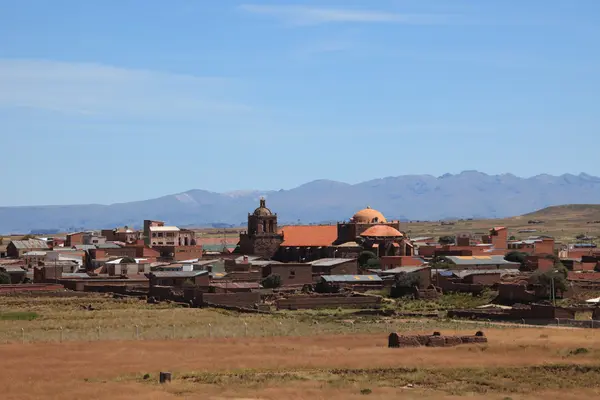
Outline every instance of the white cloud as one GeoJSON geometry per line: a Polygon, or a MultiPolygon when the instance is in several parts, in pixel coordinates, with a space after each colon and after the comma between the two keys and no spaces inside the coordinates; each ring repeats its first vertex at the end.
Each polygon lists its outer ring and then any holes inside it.
{"type": "Polygon", "coordinates": [[[314,25],[326,23],[339,23],[343,22],[366,23],[395,23],[423,25],[444,23],[448,22],[450,16],[443,14],[408,14],[379,11],[352,9],[340,9],[285,5],[279,6],[245,4],[238,7],[243,11],[255,14],[265,15],[274,17],[292,25],[314,25]]]}
{"type": "Polygon", "coordinates": [[[22,60],[0,59],[0,107],[23,107],[63,113],[104,117],[152,117],[169,118],[200,117],[217,113],[226,113],[246,111],[249,107],[228,99],[225,93],[231,93],[232,87],[227,80],[219,78],[208,78],[144,70],[119,68],[105,65],[85,63],[71,63],[41,60],[22,60]]]}

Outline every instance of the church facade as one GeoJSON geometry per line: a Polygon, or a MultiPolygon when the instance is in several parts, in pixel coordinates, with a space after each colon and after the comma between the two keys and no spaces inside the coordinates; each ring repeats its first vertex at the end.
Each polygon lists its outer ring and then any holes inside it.
{"type": "Polygon", "coordinates": [[[408,237],[400,229],[400,221],[388,221],[383,214],[376,210],[368,207],[355,213],[349,221],[340,222],[335,225],[316,225],[288,226],[278,229],[277,216],[267,208],[265,200],[261,198],[260,205],[252,214],[248,214],[248,226],[246,231],[240,234],[239,246],[236,252],[243,254],[259,256],[284,262],[307,262],[323,258],[356,258],[361,252],[366,250],[371,251],[380,257],[385,256],[413,256],[413,247],[408,237]]]}

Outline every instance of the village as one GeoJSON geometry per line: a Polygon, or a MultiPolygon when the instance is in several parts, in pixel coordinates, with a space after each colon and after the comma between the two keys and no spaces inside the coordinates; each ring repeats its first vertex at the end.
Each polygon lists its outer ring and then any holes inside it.
{"type": "Polygon", "coordinates": [[[403,305],[411,301],[432,302],[426,310],[412,310],[411,316],[438,317],[442,309],[446,318],[509,321],[532,324],[557,324],[594,327],[594,320],[600,319],[599,299],[585,297],[600,290],[600,251],[590,242],[558,243],[550,236],[532,236],[519,240],[505,227],[497,225],[481,236],[466,233],[453,236],[410,237],[403,228],[403,222],[389,220],[375,208],[367,207],[335,225],[294,225],[279,227],[277,214],[268,208],[265,199],[261,199],[257,208],[248,214],[247,225],[235,243],[215,237],[207,238],[197,231],[165,225],[162,221],[145,220],[141,231],[126,226],[96,231],[75,232],[53,237],[27,236],[4,243],[0,249],[0,272],[4,278],[0,293],[12,293],[71,291],[89,293],[108,293],[121,298],[140,298],[151,304],[167,302],[187,307],[216,307],[248,313],[267,313],[281,310],[326,309],[372,310],[376,312],[403,315],[403,305]],[[453,293],[474,298],[467,306],[455,305],[444,300],[453,293]]]}

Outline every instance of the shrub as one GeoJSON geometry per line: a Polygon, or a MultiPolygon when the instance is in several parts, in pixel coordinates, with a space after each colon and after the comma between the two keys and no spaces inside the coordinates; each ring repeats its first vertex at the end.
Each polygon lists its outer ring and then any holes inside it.
{"type": "Polygon", "coordinates": [[[265,288],[269,289],[273,289],[277,288],[281,286],[281,278],[279,275],[275,274],[271,274],[265,278],[261,281],[261,285],[265,288]]]}
{"type": "Polygon", "coordinates": [[[10,275],[4,272],[0,272],[0,284],[10,284],[11,282],[11,280],[10,275]]]}

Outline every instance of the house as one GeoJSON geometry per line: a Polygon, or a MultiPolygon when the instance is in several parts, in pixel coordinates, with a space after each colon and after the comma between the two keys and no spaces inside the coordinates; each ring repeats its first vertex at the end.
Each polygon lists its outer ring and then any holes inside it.
{"type": "Polygon", "coordinates": [[[312,265],[312,270],[313,278],[324,275],[353,275],[358,274],[358,260],[355,258],[322,258],[324,259],[315,260],[308,263],[308,264],[312,265]]]}
{"type": "Polygon", "coordinates": [[[537,238],[532,238],[524,240],[508,242],[508,251],[517,251],[531,255],[543,255],[554,254],[555,242],[553,238],[547,237],[541,237],[537,238]]]}
{"type": "Polygon", "coordinates": [[[142,238],[142,233],[131,228],[127,226],[114,229],[101,230],[101,235],[105,237],[107,241],[116,241],[123,242],[127,244],[133,244],[142,238]]]}
{"type": "Polygon", "coordinates": [[[262,288],[258,282],[236,282],[226,281],[222,282],[220,281],[218,282],[210,282],[210,291],[216,293],[232,293],[249,292],[262,288]]]}
{"type": "Polygon", "coordinates": [[[312,265],[301,263],[267,263],[262,269],[262,279],[266,278],[271,275],[277,275],[280,277],[282,286],[300,286],[313,283],[312,265]]]}
{"type": "Polygon", "coordinates": [[[148,278],[150,282],[150,286],[165,286],[182,287],[187,285],[187,284],[195,286],[204,286],[208,287],[210,284],[210,279],[208,271],[192,271],[188,272],[180,271],[157,271],[145,274],[148,278]]]}
{"type": "Polygon", "coordinates": [[[26,271],[22,268],[18,266],[6,265],[0,267],[0,272],[3,272],[9,275],[11,284],[18,284],[23,282],[26,276],[26,271]]]}
{"type": "Polygon", "coordinates": [[[50,250],[46,242],[42,240],[36,239],[29,239],[27,240],[14,240],[10,242],[7,246],[7,256],[14,258],[21,258],[26,253],[32,251],[45,251],[50,250]]]}
{"type": "Polygon", "coordinates": [[[380,258],[381,269],[384,271],[398,267],[420,266],[426,263],[424,259],[420,257],[416,256],[385,256],[380,258]]]}
{"type": "Polygon", "coordinates": [[[84,237],[89,234],[93,234],[93,232],[85,231],[87,232],[75,232],[67,234],[64,246],[67,247],[73,247],[77,245],[85,244],[84,241],[84,237]]]}
{"type": "Polygon", "coordinates": [[[362,288],[366,288],[379,289],[383,287],[383,279],[377,275],[325,275],[320,277],[315,287],[318,292],[325,293],[333,293],[338,292],[341,288],[348,287],[352,288],[358,286],[362,288]]]}

